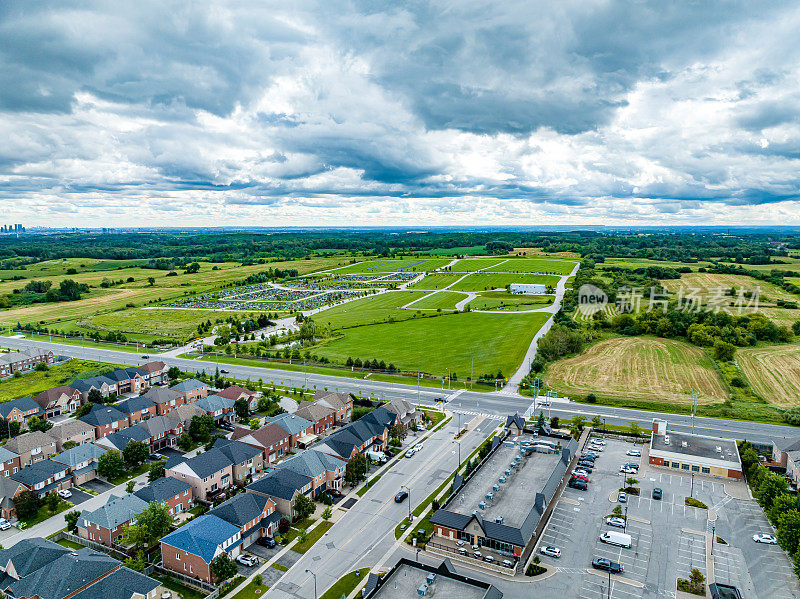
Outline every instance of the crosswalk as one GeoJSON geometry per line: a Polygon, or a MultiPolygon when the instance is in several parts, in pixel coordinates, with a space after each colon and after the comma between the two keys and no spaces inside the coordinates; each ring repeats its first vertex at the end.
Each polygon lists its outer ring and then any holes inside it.
{"type": "Polygon", "coordinates": [[[497,414],[470,410],[454,409],[452,413],[465,415],[480,416],[486,418],[498,420],[505,420],[505,417],[500,416],[497,414]]]}

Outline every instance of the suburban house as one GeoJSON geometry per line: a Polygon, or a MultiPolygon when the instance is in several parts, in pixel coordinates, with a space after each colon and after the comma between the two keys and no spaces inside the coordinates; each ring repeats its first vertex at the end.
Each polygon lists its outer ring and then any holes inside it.
{"type": "Polygon", "coordinates": [[[188,379],[170,387],[174,391],[180,393],[184,399],[184,403],[192,403],[208,395],[208,385],[195,379],[188,379]]]}
{"type": "Polygon", "coordinates": [[[0,477],[0,516],[10,520],[16,518],[16,509],[13,499],[27,488],[21,483],[6,476],[0,477]]]}
{"type": "Polygon", "coordinates": [[[270,498],[252,493],[239,493],[207,513],[216,516],[240,529],[242,546],[247,547],[258,539],[264,536],[271,536],[277,532],[278,524],[282,516],[280,512],[276,510],[276,505],[270,498]]]}
{"type": "Polygon", "coordinates": [[[139,422],[156,416],[158,412],[156,404],[145,396],[139,396],[124,400],[124,401],[114,404],[115,408],[129,416],[130,425],[133,425],[139,422]]]}
{"type": "Polygon", "coordinates": [[[142,373],[149,386],[166,383],[168,380],[167,373],[168,369],[166,365],[163,361],[152,361],[138,367],[140,372],[142,373]]]}
{"type": "Polygon", "coordinates": [[[23,599],[158,599],[165,590],[158,581],[127,568],[114,558],[88,548],[75,549],[64,547],[50,540],[39,538],[27,538],[0,552],[0,590],[8,596],[23,599]]]}
{"type": "Polygon", "coordinates": [[[205,411],[193,404],[185,404],[175,408],[171,415],[179,419],[183,424],[184,428],[188,428],[193,417],[205,415],[205,411]]]}
{"type": "Polygon", "coordinates": [[[192,487],[184,481],[170,477],[161,477],[149,483],[144,487],[134,492],[135,496],[149,504],[153,502],[162,503],[166,503],[169,508],[170,513],[174,515],[189,510],[193,504],[193,498],[192,487]]]}
{"type": "Polygon", "coordinates": [[[120,497],[111,497],[106,504],[93,511],[82,511],[78,520],[78,534],[83,538],[111,547],[124,533],[125,526],[136,523],[136,517],[146,509],[149,503],[132,494],[127,494],[120,497]]]}
{"type": "Polygon", "coordinates": [[[37,363],[44,363],[49,365],[54,362],[54,355],[52,351],[35,348],[31,348],[23,350],[0,354],[0,378],[11,376],[17,371],[24,372],[29,371],[35,367],[37,363]]]}
{"type": "Polygon", "coordinates": [[[95,445],[108,449],[120,451],[124,450],[127,445],[132,441],[136,441],[149,444],[150,440],[149,433],[138,425],[137,426],[129,427],[110,434],[96,441],[95,445]]]}
{"type": "Polygon", "coordinates": [[[118,394],[129,393],[138,393],[146,389],[148,385],[144,373],[136,367],[129,367],[125,368],[118,368],[103,376],[116,383],[116,391],[118,394]]]}
{"type": "Polygon", "coordinates": [[[786,475],[790,477],[795,487],[800,486],[800,438],[780,438],[773,441],[772,459],[786,469],[786,475]]]}
{"type": "Polygon", "coordinates": [[[336,409],[336,422],[343,424],[349,422],[352,415],[353,403],[353,399],[351,395],[346,393],[340,393],[324,391],[316,391],[314,397],[313,403],[336,409]]]}
{"type": "Polygon", "coordinates": [[[171,447],[177,445],[177,440],[184,431],[184,426],[182,422],[172,414],[157,416],[148,420],[143,421],[136,425],[148,434],[151,451],[157,451],[166,447],[171,447]]]}
{"type": "Polygon", "coordinates": [[[205,514],[189,522],[161,539],[162,567],[175,572],[211,583],[210,562],[225,551],[233,560],[241,553],[241,532],[240,528],[214,515],[205,514]]]}
{"type": "Polygon", "coordinates": [[[341,481],[346,469],[346,462],[340,459],[325,453],[313,450],[308,450],[285,459],[278,465],[278,469],[285,469],[309,478],[312,483],[312,494],[315,498],[329,488],[336,489],[341,489],[341,481]]]}
{"type": "Polygon", "coordinates": [[[82,400],[80,391],[68,385],[64,385],[58,387],[52,388],[33,396],[33,400],[36,401],[45,413],[47,418],[74,412],[81,404],[82,400]]]}
{"type": "Polygon", "coordinates": [[[73,485],[80,485],[87,481],[97,478],[97,466],[100,458],[107,450],[90,443],[71,448],[53,457],[52,461],[66,465],[69,469],[73,485]]]}
{"type": "Polygon", "coordinates": [[[218,396],[235,401],[240,399],[244,399],[248,401],[249,409],[253,411],[257,410],[258,404],[258,397],[255,392],[237,385],[232,385],[217,393],[218,396]]]}
{"type": "Polygon", "coordinates": [[[187,459],[176,457],[170,458],[165,465],[165,476],[170,476],[186,482],[193,487],[194,499],[203,501],[207,501],[210,495],[231,486],[233,475],[233,465],[230,459],[219,449],[213,448],[208,451],[203,452],[194,457],[187,459]]]}
{"type": "Polygon", "coordinates": [[[346,425],[327,436],[315,449],[335,456],[348,461],[357,453],[369,450],[382,450],[387,447],[389,438],[389,430],[396,420],[397,416],[382,406],[376,409],[357,420],[346,425]]]}
{"type": "Polygon", "coordinates": [[[34,416],[43,417],[45,413],[41,406],[29,396],[0,403],[0,416],[5,420],[21,423],[21,425],[25,423],[34,416]]]}
{"type": "Polygon", "coordinates": [[[5,449],[18,455],[21,468],[45,459],[50,455],[56,453],[56,443],[54,439],[46,433],[39,431],[31,431],[8,440],[4,446],[5,449]]]}
{"type": "Polygon", "coordinates": [[[47,433],[55,442],[57,451],[62,451],[64,444],[71,442],[75,443],[79,445],[95,441],[95,429],[92,425],[77,419],[69,419],[50,429],[47,433]]]}
{"type": "Polygon", "coordinates": [[[313,423],[313,434],[318,435],[333,427],[336,421],[336,410],[318,403],[313,403],[303,402],[300,408],[294,412],[295,415],[313,423]]]}
{"type": "Polygon", "coordinates": [[[144,396],[156,405],[158,415],[163,415],[168,413],[185,403],[184,396],[180,393],[164,387],[153,387],[146,392],[144,396]]]}
{"type": "Polygon", "coordinates": [[[82,402],[87,401],[90,392],[94,389],[100,392],[101,396],[105,398],[112,394],[117,394],[117,386],[116,382],[111,380],[104,376],[97,376],[85,379],[76,379],[69,385],[73,388],[77,389],[81,394],[82,402]]]}
{"type": "Polygon", "coordinates": [[[231,422],[235,419],[234,408],[234,401],[217,395],[210,395],[199,399],[193,404],[205,411],[205,414],[211,416],[216,423],[225,422],[231,422]]]}
{"type": "Polygon", "coordinates": [[[94,427],[96,439],[99,439],[119,430],[129,427],[130,423],[128,415],[122,412],[113,406],[94,404],[89,412],[78,419],[94,427]]]}
{"type": "Polygon", "coordinates": [[[314,431],[314,423],[294,414],[284,413],[273,417],[265,418],[267,422],[275,424],[283,428],[290,437],[290,448],[304,447],[311,443],[315,438],[314,431]]]}
{"type": "Polygon", "coordinates": [[[49,459],[35,462],[35,463],[25,467],[15,474],[13,474],[11,478],[24,485],[27,489],[36,493],[39,497],[43,497],[51,491],[55,491],[68,488],[72,486],[72,478],[68,476],[69,470],[69,466],[49,459]]]}
{"type": "Polygon", "coordinates": [[[396,415],[396,424],[407,430],[412,427],[412,423],[420,424],[423,413],[412,403],[402,399],[395,399],[382,406],[386,410],[396,415]]]}
{"type": "Polygon", "coordinates": [[[234,482],[243,483],[264,470],[264,460],[263,455],[260,449],[239,441],[220,438],[215,441],[213,447],[221,451],[231,461],[233,468],[233,474],[234,482]]]}
{"type": "Polygon", "coordinates": [[[283,428],[276,424],[268,424],[256,430],[252,430],[244,427],[235,427],[231,438],[260,449],[264,457],[265,463],[271,463],[282,457],[290,451],[290,436],[283,428]]]}
{"type": "Polygon", "coordinates": [[[19,471],[20,467],[20,456],[4,447],[0,447],[0,476],[4,476],[6,477],[19,471]]]}
{"type": "Polygon", "coordinates": [[[313,482],[306,476],[299,474],[287,469],[279,469],[271,472],[246,487],[246,492],[268,497],[274,502],[278,511],[291,520],[295,518],[294,503],[298,495],[311,495],[313,482]]]}

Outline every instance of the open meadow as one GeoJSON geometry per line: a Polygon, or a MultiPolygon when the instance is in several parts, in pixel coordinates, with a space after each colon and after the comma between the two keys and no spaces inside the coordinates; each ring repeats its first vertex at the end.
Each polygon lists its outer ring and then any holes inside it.
{"type": "Polygon", "coordinates": [[[575,395],[583,397],[594,392],[598,397],[621,398],[689,405],[692,389],[700,393],[699,403],[707,404],[722,402],[727,398],[726,389],[709,356],[701,348],[679,341],[648,337],[621,337],[598,342],[576,356],[557,361],[547,367],[545,378],[548,385],[566,396],[575,395]]]}
{"type": "Polygon", "coordinates": [[[314,315],[312,319],[319,324],[333,329],[346,328],[412,318],[415,313],[409,310],[398,310],[399,307],[424,297],[428,292],[422,291],[396,290],[345,303],[328,309],[314,315]]]}
{"type": "Polygon", "coordinates": [[[495,310],[514,311],[539,309],[551,304],[554,299],[554,295],[515,295],[505,292],[500,292],[491,291],[487,292],[482,292],[474,299],[469,302],[470,310],[495,310]]]}
{"type": "Polygon", "coordinates": [[[800,406],[800,344],[791,344],[739,349],[737,353],[737,361],[742,371],[745,375],[752,389],[767,402],[784,408],[800,406]]]}
{"type": "Polygon", "coordinates": [[[494,272],[540,273],[570,274],[576,263],[574,260],[564,260],[545,258],[515,259],[513,258],[504,261],[498,265],[492,267],[486,270],[494,272]]]}
{"type": "Polygon", "coordinates": [[[383,274],[401,271],[405,272],[427,272],[446,265],[453,260],[442,258],[435,258],[417,257],[406,259],[379,259],[362,261],[332,270],[333,273],[338,275],[345,274],[383,274]]]}
{"type": "Polygon", "coordinates": [[[456,309],[456,304],[469,296],[465,293],[461,293],[452,291],[438,291],[419,300],[408,306],[408,309],[433,309],[452,310],[456,309]]]}

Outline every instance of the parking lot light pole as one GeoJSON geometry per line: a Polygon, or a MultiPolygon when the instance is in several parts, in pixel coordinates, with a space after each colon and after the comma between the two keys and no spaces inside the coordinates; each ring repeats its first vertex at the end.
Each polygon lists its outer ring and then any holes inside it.
{"type": "Polygon", "coordinates": [[[608,575],[608,579],[607,594],[608,599],[611,599],[611,567],[609,563],[608,575]]]}
{"type": "Polygon", "coordinates": [[[317,590],[317,578],[315,573],[308,569],[306,569],[305,572],[310,574],[313,576],[314,582],[314,599],[318,599],[317,590]]]}
{"type": "Polygon", "coordinates": [[[692,472],[691,475],[691,480],[690,497],[694,498],[693,497],[693,493],[694,477],[694,472],[692,472]]]}
{"type": "Polygon", "coordinates": [[[628,504],[626,502],[625,509],[625,520],[623,530],[626,531],[627,527],[628,508],[628,504]]]}
{"type": "Polygon", "coordinates": [[[712,525],[712,532],[711,545],[711,549],[710,554],[713,555],[713,549],[716,536],[715,535],[715,525],[712,525]]]}

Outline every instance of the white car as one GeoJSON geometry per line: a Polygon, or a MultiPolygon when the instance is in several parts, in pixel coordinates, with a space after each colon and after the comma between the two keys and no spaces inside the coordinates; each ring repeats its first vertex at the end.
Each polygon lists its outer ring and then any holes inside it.
{"type": "Polygon", "coordinates": [[[406,458],[410,458],[414,456],[416,452],[416,449],[413,447],[408,450],[407,451],[405,455],[406,458]]]}
{"type": "Polygon", "coordinates": [[[243,554],[235,558],[237,562],[245,566],[250,567],[256,566],[258,562],[256,558],[250,555],[243,554]]]}
{"type": "Polygon", "coordinates": [[[620,517],[608,517],[605,521],[607,525],[620,528],[625,528],[625,522],[624,518],[620,517]]]}
{"type": "Polygon", "coordinates": [[[602,452],[604,448],[600,445],[597,445],[591,444],[586,448],[591,451],[598,452],[602,452]]]}
{"type": "Polygon", "coordinates": [[[776,537],[772,535],[761,533],[752,536],[753,540],[757,543],[770,544],[777,544],[778,541],[776,537]]]}
{"type": "Polygon", "coordinates": [[[560,558],[561,554],[561,550],[559,548],[552,546],[543,546],[539,549],[541,554],[556,558],[560,558]]]}
{"type": "Polygon", "coordinates": [[[598,444],[603,446],[607,444],[606,443],[605,439],[599,438],[594,438],[589,442],[592,444],[598,444]]]}
{"type": "Polygon", "coordinates": [[[4,518],[0,518],[0,531],[4,531],[10,529],[11,527],[11,523],[7,520],[4,518]]]}
{"type": "Polygon", "coordinates": [[[624,467],[620,468],[620,472],[626,474],[638,474],[638,469],[632,467],[622,466],[624,467]]]}
{"type": "Polygon", "coordinates": [[[641,457],[641,450],[637,449],[629,449],[626,453],[626,455],[634,457],[641,457]]]}
{"type": "Polygon", "coordinates": [[[618,494],[618,501],[621,503],[627,503],[627,493],[621,490],[618,494]]]}
{"type": "Polygon", "coordinates": [[[66,499],[70,498],[73,494],[67,489],[62,489],[57,492],[60,497],[66,499]]]}

